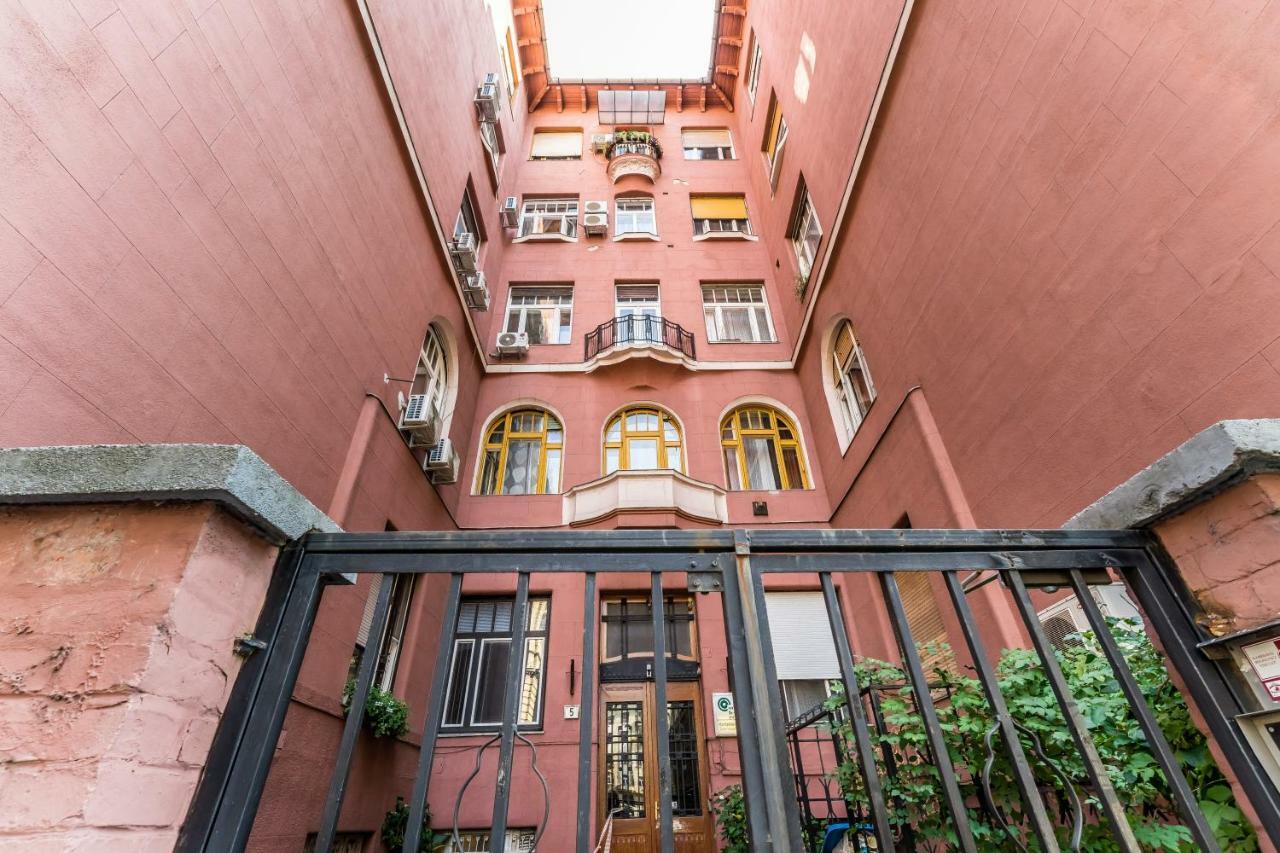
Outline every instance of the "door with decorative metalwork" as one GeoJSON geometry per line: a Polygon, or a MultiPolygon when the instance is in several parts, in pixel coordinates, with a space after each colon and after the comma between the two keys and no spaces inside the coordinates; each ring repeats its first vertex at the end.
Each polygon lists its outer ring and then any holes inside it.
{"type": "MultiPolygon", "coordinates": [[[[655,691],[653,683],[608,684],[601,688],[601,822],[612,816],[612,851],[659,852],[659,766],[656,746],[655,691]]],[[[667,714],[669,757],[667,772],[671,782],[672,814],[676,853],[707,853],[714,849],[714,823],[707,806],[706,783],[705,735],[699,684],[692,682],[668,684],[667,714]]]]}

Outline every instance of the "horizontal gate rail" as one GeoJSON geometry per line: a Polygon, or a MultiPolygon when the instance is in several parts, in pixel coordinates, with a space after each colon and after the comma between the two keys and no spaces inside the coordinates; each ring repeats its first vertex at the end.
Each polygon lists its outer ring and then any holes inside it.
{"type": "MultiPolygon", "coordinates": [[[[1014,530],[715,530],[393,532],[364,534],[312,534],[283,554],[257,632],[267,648],[244,666],[177,848],[181,850],[242,850],[247,842],[324,588],[359,574],[382,574],[370,635],[379,635],[391,616],[393,575],[449,575],[439,629],[426,633],[437,642],[405,837],[406,850],[418,849],[441,725],[453,639],[466,574],[505,574],[515,578],[513,619],[504,687],[490,842],[493,853],[504,849],[516,742],[530,743],[518,730],[531,579],[538,573],[578,574],[584,581],[582,669],[576,797],[562,815],[572,814],[577,853],[593,850],[593,741],[595,737],[597,586],[601,575],[647,575],[652,623],[658,803],[654,833],[662,853],[674,852],[676,833],[669,762],[664,574],[687,574],[690,590],[721,593],[730,685],[734,694],[747,829],[753,851],[789,853],[802,845],[796,793],[785,784],[791,763],[765,599],[766,575],[803,572],[817,577],[832,633],[850,732],[840,745],[860,777],[869,825],[882,851],[911,844],[911,825],[894,828],[900,804],[886,796],[885,780],[894,774],[895,756],[878,753],[876,737],[886,728],[874,702],[868,719],[851,624],[842,609],[840,577],[870,573],[906,676],[904,690],[923,722],[922,754],[937,768],[940,802],[959,850],[977,850],[972,793],[1020,847],[1033,837],[1041,850],[1079,849],[1083,814],[1073,791],[1072,827],[1064,844],[1061,808],[1049,808],[1045,786],[1033,770],[1047,760],[1033,736],[1036,766],[1005,701],[963,578],[977,572],[1000,582],[1034,649],[1085,772],[1086,784],[1120,850],[1138,850],[1134,832],[1030,597],[1030,589],[1051,586],[1074,591],[1129,708],[1169,785],[1172,801],[1198,849],[1215,852],[1218,844],[1170,745],[1088,588],[1120,574],[1135,592],[1173,666],[1184,678],[1268,833],[1280,835],[1276,797],[1231,716],[1239,712],[1224,676],[1195,644],[1202,639],[1147,534],[1134,531],[1014,530]],[[946,700],[933,697],[899,586],[901,572],[939,574],[993,720],[985,745],[1005,753],[1022,807],[1018,826],[1009,826],[992,801],[986,769],[955,766],[938,715],[946,700]]],[[[315,849],[329,851],[338,828],[364,706],[374,678],[376,654],[360,661],[315,849]]]]}

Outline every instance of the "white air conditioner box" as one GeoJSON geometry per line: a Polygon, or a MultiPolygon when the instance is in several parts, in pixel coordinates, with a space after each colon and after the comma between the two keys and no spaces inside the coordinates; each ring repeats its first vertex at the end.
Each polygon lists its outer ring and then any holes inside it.
{"type": "Polygon", "coordinates": [[[477,247],[475,235],[465,233],[449,244],[449,250],[455,269],[464,273],[471,273],[477,271],[477,247]]]}
{"type": "Polygon", "coordinates": [[[500,91],[498,83],[494,74],[489,74],[477,89],[474,101],[478,119],[482,122],[495,123],[498,119],[498,114],[500,91]]]}
{"type": "Polygon", "coordinates": [[[519,209],[518,198],[515,196],[507,196],[500,207],[500,219],[501,223],[504,228],[517,228],[519,219],[519,209]]]}
{"type": "Polygon", "coordinates": [[[583,212],[586,214],[608,214],[608,202],[604,201],[592,200],[583,202],[583,212]]]}
{"type": "Polygon", "coordinates": [[[438,414],[435,403],[427,394],[414,394],[409,396],[400,417],[399,428],[411,434],[411,443],[418,444],[429,443],[434,440],[438,421],[438,414]]]}
{"type": "Polygon", "coordinates": [[[613,141],[613,134],[609,133],[596,133],[591,135],[591,147],[594,153],[604,154],[613,141]]]}
{"type": "Polygon", "coordinates": [[[585,232],[589,236],[603,236],[607,234],[608,226],[608,218],[607,214],[601,213],[586,213],[583,218],[583,224],[585,232]]]}
{"type": "Polygon", "coordinates": [[[469,308],[480,311],[487,311],[490,305],[490,297],[484,272],[479,271],[474,273],[466,274],[462,276],[463,295],[466,303],[469,308]]]}
{"type": "Polygon", "coordinates": [[[501,332],[497,338],[497,351],[501,354],[522,354],[527,353],[529,346],[528,334],[524,332],[501,332]]]}
{"type": "MultiPolygon", "coordinates": [[[[1038,612],[1038,617],[1051,643],[1058,649],[1078,643],[1071,635],[1093,630],[1083,609],[1075,595],[1071,595],[1038,612]]],[[[1105,617],[1133,620],[1141,624],[1141,614],[1129,599],[1123,583],[1090,586],[1090,591],[1101,613],[1105,617]]]]}
{"type": "Polygon", "coordinates": [[[423,461],[423,469],[431,474],[432,481],[436,483],[452,483],[456,481],[459,467],[459,457],[450,440],[445,437],[431,445],[423,461]]]}

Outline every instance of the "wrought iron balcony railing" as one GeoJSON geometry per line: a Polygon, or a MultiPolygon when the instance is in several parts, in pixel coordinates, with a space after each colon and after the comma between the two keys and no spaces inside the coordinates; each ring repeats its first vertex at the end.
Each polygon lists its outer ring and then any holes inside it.
{"type": "Polygon", "coordinates": [[[657,143],[649,141],[616,141],[609,146],[607,153],[609,159],[628,154],[640,155],[650,157],[656,160],[661,158],[661,150],[657,143]]]}
{"type": "Polygon", "coordinates": [[[648,135],[642,138],[623,137],[612,142],[605,152],[608,160],[607,172],[611,181],[615,183],[623,177],[630,175],[644,176],[654,182],[661,173],[660,160],[662,156],[661,146],[648,135]]]}
{"type": "Polygon", "coordinates": [[[663,346],[681,354],[691,360],[696,359],[694,335],[678,324],[655,315],[633,315],[622,317],[616,317],[600,325],[584,336],[584,360],[589,361],[604,352],[616,347],[643,345],[663,346]]]}

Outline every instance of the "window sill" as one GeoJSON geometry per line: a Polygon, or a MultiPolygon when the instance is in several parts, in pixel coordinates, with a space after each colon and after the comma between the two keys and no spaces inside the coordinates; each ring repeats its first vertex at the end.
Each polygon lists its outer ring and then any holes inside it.
{"type": "Polygon", "coordinates": [[[714,340],[708,339],[708,344],[715,345],[729,344],[744,345],[766,345],[779,343],[776,339],[762,340],[757,341],[753,340],[714,340]]]}
{"type": "MultiPolygon", "coordinates": [[[[447,731],[442,728],[438,733],[439,738],[459,739],[468,738],[491,737],[501,732],[500,726],[489,729],[482,729],[462,731],[447,731]]],[[[517,728],[521,735],[544,734],[544,729],[540,727],[536,728],[528,728],[522,725],[517,728]]]]}
{"type": "Polygon", "coordinates": [[[660,241],[659,235],[651,232],[629,232],[627,233],[617,234],[611,239],[616,242],[621,241],[635,240],[650,241],[660,241]]]}
{"type": "Polygon", "coordinates": [[[841,457],[844,458],[852,447],[857,437],[864,429],[878,397],[874,397],[868,405],[857,428],[856,428],[845,438],[841,436],[841,457]]]}
{"type": "Polygon", "coordinates": [[[696,242],[711,240],[732,240],[756,242],[759,238],[754,235],[738,233],[739,232],[715,232],[706,234],[696,235],[692,238],[696,242]]]}
{"type": "Polygon", "coordinates": [[[577,242],[577,238],[558,234],[536,234],[515,238],[512,243],[539,242],[577,242]]]}

